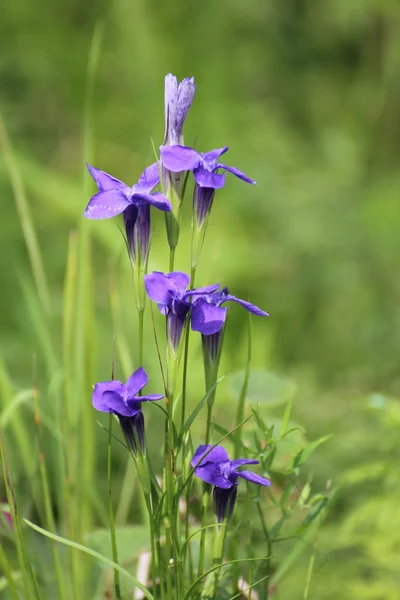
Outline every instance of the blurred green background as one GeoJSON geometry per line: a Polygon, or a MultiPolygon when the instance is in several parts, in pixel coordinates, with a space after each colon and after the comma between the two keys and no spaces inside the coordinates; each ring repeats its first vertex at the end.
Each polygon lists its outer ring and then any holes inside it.
{"type": "MultiPolygon", "coordinates": [[[[81,215],[93,189],[83,172],[85,159],[132,185],[153,156],[150,138],[158,145],[163,138],[163,77],[170,71],[180,78],[194,75],[198,91],[185,127],[185,140],[202,150],[230,145],[227,161],[258,181],[254,188],[232,178],[216,198],[197,280],[200,286],[218,280],[239,296],[248,297],[271,314],[269,319],[255,321],[254,366],[296,381],[295,418],[305,427],[311,439],[332,432],[335,436],[315,454],[310,472],[321,487],[329,480],[339,488],[335,503],[316,540],[318,556],[310,598],[397,600],[400,583],[399,487],[397,468],[399,456],[399,405],[400,287],[398,272],[400,250],[399,157],[400,141],[400,8],[395,0],[219,0],[159,2],[152,0],[79,1],[13,0],[2,7],[0,46],[1,109],[37,232],[51,295],[54,348],[61,347],[62,294],[70,230],[81,227],[81,215]],[[84,143],[84,111],[88,56],[95,25],[102,28],[101,55],[94,82],[89,145],[84,143]]],[[[32,357],[40,347],[37,370],[40,383],[51,378],[39,356],[53,353],[39,334],[34,305],[28,304],[26,290],[34,288],[31,269],[6,161],[0,160],[0,268],[2,281],[0,299],[1,361],[17,390],[32,382],[32,357]]],[[[93,238],[94,293],[97,323],[91,358],[98,379],[109,378],[112,336],[117,327],[110,314],[109,270],[118,272],[119,319],[135,366],[135,314],[129,270],[122,238],[115,220],[87,224],[93,238]]],[[[224,370],[241,369],[246,352],[246,318],[237,306],[231,312],[223,365],[224,370]]],[[[155,215],[155,234],[149,269],[167,270],[168,256],[162,217],[155,215]]],[[[307,551],[278,594],[281,599],[300,597],[295,591],[304,587],[309,556],[307,551]]],[[[193,396],[203,380],[199,346],[193,345],[190,389],[193,396]]],[[[160,382],[149,318],[146,324],[146,367],[160,382]]],[[[188,270],[189,235],[183,233],[176,267],[188,270]]],[[[221,415],[232,401],[224,392],[219,400],[221,415]]],[[[184,226],[189,224],[191,203],[187,200],[184,226]]]]}

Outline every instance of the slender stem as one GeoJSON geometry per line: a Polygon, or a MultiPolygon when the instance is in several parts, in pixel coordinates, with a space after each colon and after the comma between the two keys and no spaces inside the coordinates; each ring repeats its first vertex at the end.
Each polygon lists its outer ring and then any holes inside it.
{"type": "Polygon", "coordinates": [[[138,310],[138,358],[139,366],[143,366],[143,338],[144,316],[144,310],[138,310]]]}
{"type": "Polygon", "coordinates": [[[152,506],[151,502],[151,498],[149,494],[145,494],[145,500],[149,518],[149,522],[151,550],[151,565],[152,583],[153,595],[156,599],[156,581],[157,577],[156,554],[155,535],[155,531],[152,506]]]}
{"type": "MultiPolygon", "coordinates": [[[[260,502],[256,502],[256,505],[260,520],[264,536],[266,541],[267,549],[266,569],[268,577],[268,582],[271,574],[271,567],[272,545],[272,541],[267,527],[261,507],[260,502]]],[[[265,599],[268,600],[269,594],[269,587],[267,583],[265,593],[265,599]]]]}
{"type": "MultiPolygon", "coordinates": [[[[186,393],[187,387],[187,377],[188,363],[189,341],[190,329],[188,320],[186,325],[185,340],[183,369],[182,390],[181,418],[181,428],[183,428],[185,420],[186,393]]],[[[194,284],[196,272],[196,268],[191,268],[191,279],[190,286],[193,290],[194,284]]],[[[184,460],[185,454],[183,451],[182,456],[182,460],[184,460]]]]}
{"type": "Polygon", "coordinates": [[[204,570],[205,547],[206,535],[206,530],[205,528],[207,520],[208,508],[210,493],[210,485],[205,483],[204,482],[203,486],[202,509],[201,532],[198,568],[198,577],[200,577],[204,570]]]}
{"type": "MultiPolygon", "coordinates": [[[[222,562],[224,546],[227,527],[227,519],[214,531],[213,557],[213,567],[219,566],[222,562]]],[[[213,598],[217,598],[217,593],[219,577],[219,570],[214,570],[214,583],[213,598]]]]}
{"type": "MultiPolygon", "coordinates": [[[[112,462],[111,458],[112,436],[113,415],[110,412],[109,417],[109,425],[108,446],[107,469],[108,496],[110,529],[112,552],[113,562],[118,563],[118,554],[115,529],[115,520],[112,501],[112,462]]],[[[114,583],[115,593],[117,600],[121,600],[120,576],[118,571],[114,568],[114,583]]]]}
{"type": "Polygon", "coordinates": [[[170,248],[169,265],[169,272],[173,272],[174,268],[175,252],[175,248],[170,248]]]}
{"type": "Polygon", "coordinates": [[[210,444],[211,432],[211,423],[212,411],[213,405],[211,404],[207,404],[207,413],[206,432],[206,439],[205,444],[208,445],[210,444]]]}

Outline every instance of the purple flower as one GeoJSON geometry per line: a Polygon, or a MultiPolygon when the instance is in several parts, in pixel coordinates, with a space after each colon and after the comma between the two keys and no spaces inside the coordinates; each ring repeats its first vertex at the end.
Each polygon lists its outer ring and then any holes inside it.
{"type": "Polygon", "coordinates": [[[169,73],[165,78],[165,91],[164,95],[165,109],[165,127],[164,144],[168,145],[183,144],[183,127],[185,119],[194,98],[196,88],[193,77],[183,79],[179,85],[176,77],[169,73]]]}
{"type": "Polygon", "coordinates": [[[154,187],[159,184],[160,180],[159,176],[158,163],[146,168],[136,184],[130,187],[112,176],[94,167],[86,165],[98,188],[98,193],[92,197],[84,213],[85,217],[92,219],[102,219],[111,218],[121,213],[124,213],[124,222],[128,246],[131,256],[135,261],[139,247],[143,261],[146,261],[148,255],[150,234],[150,205],[167,212],[171,211],[171,204],[165,196],[158,192],[151,193],[154,187]]]}
{"type": "Polygon", "coordinates": [[[235,302],[241,305],[250,312],[258,316],[269,316],[267,313],[255,305],[229,294],[228,288],[225,287],[219,291],[216,289],[209,293],[205,293],[200,290],[194,290],[190,293],[193,297],[193,302],[191,316],[191,325],[193,330],[201,332],[205,336],[209,336],[220,332],[225,322],[228,308],[222,307],[222,304],[231,301],[235,302]]]}
{"type": "Polygon", "coordinates": [[[218,162],[219,157],[228,151],[227,146],[203,154],[189,147],[181,145],[167,146],[160,146],[160,154],[162,165],[172,172],[193,171],[196,184],[194,194],[194,202],[196,206],[196,213],[198,226],[201,227],[206,217],[210,212],[216,189],[222,188],[225,183],[225,175],[217,172],[220,170],[229,172],[246,182],[251,184],[255,184],[255,182],[238,169],[218,162]]]}
{"type": "Polygon", "coordinates": [[[175,352],[178,347],[180,341],[187,316],[191,308],[190,296],[196,293],[201,293],[208,294],[218,289],[219,284],[209,286],[192,291],[186,291],[191,279],[189,275],[178,271],[167,274],[156,271],[144,277],[146,292],[150,299],[157,303],[159,309],[162,314],[166,315],[167,319],[169,336],[175,352]]]}
{"type": "Polygon", "coordinates": [[[214,486],[213,492],[215,512],[217,518],[217,522],[223,522],[226,516],[229,519],[233,511],[237,495],[238,477],[242,478],[262,486],[269,486],[271,482],[267,479],[256,474],[250,471],[237,471],[241,466],[249,464],[258,464],[260,461],[249,459],[238,459],[230,461],[226,450],[221,446],[215,446],[202,460],[202,457],[213,447],[210,445],[200,445],[197,449],[190,464],[195,470],[195,475],[205,482],[214,486]]]}
{"type": "Polygon", "coordinates": [[[141,407],[141,402],[150,401],[156,401],[162,399],[163,395],[154,394],[141,396],[139,393],[148,383],[148,377],[143,367],[140,367],[130,376],[125,385],[121,381],[115,380],[97,383],[94,388],[92,398],[93,407],[99,411],[113,413],[118,417],[122,431],[127,443],[135,454],[137,453],[137,440],[143,453],[145,449],[144,424],[144,419],[141,407]]]}

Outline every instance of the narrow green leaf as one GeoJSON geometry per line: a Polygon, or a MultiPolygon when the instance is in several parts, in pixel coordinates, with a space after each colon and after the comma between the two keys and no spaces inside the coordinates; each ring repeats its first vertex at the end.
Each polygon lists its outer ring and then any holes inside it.
{"type": "Polygon", "coordinates": [[[117,570],[131,581],[140,589],[145,597],[149,600],[154,600],[153,595],[148,591],[146,587],[142,584],[126,570],[118,564],[109,559],[97,552],[85,546],[49,532],[26,519],[22,519],[26,524],[33,529],[48,538],[77,550],[78,550],[87,554],[102,562],[111,568],[117,570]]]}
{"type": "Polygon", "coordinates": [[[290,398],[287,403],[285,409],[282,420],[281,429],[280,434],[281,438],[285,435],[291,414],[292,403],[292,399],[290,398]]]}
{"type": "Polygon", "coordinates": [[[226,375],[222,375],[216,382],[207,392],[200,401],[190,415],[185,424],[182,431],[181,439],[183,439],[201,410],[204,405],[206,401],[220,382],[225,379],[226,375]]]}

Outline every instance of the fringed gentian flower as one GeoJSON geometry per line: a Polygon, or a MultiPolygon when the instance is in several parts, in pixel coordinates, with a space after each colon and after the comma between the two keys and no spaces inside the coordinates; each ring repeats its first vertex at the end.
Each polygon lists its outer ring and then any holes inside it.
{"type": "Polygon", "coordinates": [[[139,180],[134,186],[130,187],[112,176],[94,167],[87,165],[89,172],[98,186],[98,193],[92,197],[84,213],[85,217],[92,219],[107,219],[123,213],[127,242],[131,258],[135,261],[139,252],[143,262],[147,261],[150,238],[150,205],[167,212],[171,211],[171,205],[167,198],[161,193],[151,191],[160,183],[158,164],[154,163],[144,171],[139,180]]]}
{"type": "Polygon", "coordinates": [[[220,291],[214,290],[210,293],[205,293],[195,289],[192,293],[193,301],[191,315],[191,326],[193,331],[199,331],[202,335],[203,350],[206,349],[212,362],[215,361],[218,355],[223,331],[223,327],[227,316],[228,309],[221,305],[227,302],[232,301],[241,305],[250,312],[258,316],[269,316],[267,313],[255,305],[229,294],[228,288],[224,287],[220,291]]]}
{"type": "Polygon", "coordinates": [[[93,405],[98,411],[112,413],[118,417],[123,434],[128,445],[136,456],[138,449],[138,445],[143,454],[145,450],[145,441],[144,418],[141,408],[141,403],[147,401],[156,401],[161,399],[165,396],[159,394],[143,395],[138,395],[141,390],[148,384],[148,377],[143,367],[140,367],[130,376],[125,385],[121,381],[115,380],[97,383],[94,388],[92,398],[93,405]]]}
{"type": "Polygon", "coordinates": [[[220,523],[231,517],[234,508],[237,495],[238,477],[242,478],[259,485],[266,486],[270,485],[270,480],[260,476],[250,471],[238,471],[241,466],[249,464],[258,464],[260,461],[249,459],[238,459],[231,461],[225,449],[221,446],[217,446],[210,451],[202,460],[202,457],[213,447],[210,445],[200,445],[196,451],[191,462],[191,466],[195,469],[195,475],[204,481],[214,486],[213,490],[214,506],[217,522],[220,523]]]}
{"type": "Polygon", "coordinates": [[[181,145],[176,145],[169,147],[165,145],[160,147],[160,154],[162,165],[172,172],[193,171],[196,184],[194,194],[194,200],[196,211],[197,227],[201,228],[207,216],[210,212],[216,189],[222,188],[225,183],[225,175],[218,172],[220,170],[229,172],[246,182],[252,184],[256,183],[237,168],[218,162],[219,157],[228,151],[227,146],[203,154],[189,147],[181,145]]]}
{"type": "Polygon", "coordinates": [[[190,296],[194,294],[208,294],[218,289],[219,284],[209,286],[195,290],[186,291],[190,281],[190,277],[185,273],[179,271],[166,274],[157,271],[145,276],[145,289],[150,299],[157,303],[160,312],[167,317],[168,329],[169,337],[173,348],[176,352],[180,341],[187,316],[191,308],[190,296]]]}

